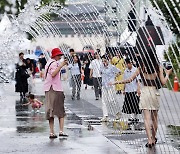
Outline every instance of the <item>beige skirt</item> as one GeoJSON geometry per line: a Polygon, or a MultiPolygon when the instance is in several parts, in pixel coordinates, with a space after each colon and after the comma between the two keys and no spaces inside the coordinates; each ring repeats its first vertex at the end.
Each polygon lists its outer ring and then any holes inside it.
{"type": "Polygon", "coordinates": [[[156,87],[144,86],[142,89],[141,94],[139,106],[140,109],[155,110],[159,110],[160,105],[159,101],[160,97],[156,95],[157,91],[156,87]]]}
{"type": "Polygon", "coordinates": [[[60,91],[54,91],[52,88],[52,86],[49,91],[45,92],[45,101],[46,99],[45,107],[45,111],[46,119],[49,120],[50,118],[55,116],[55,115],[59,118],[63,118],[66,114],[65,115],[64,102],[64,93],[60,91]]]}

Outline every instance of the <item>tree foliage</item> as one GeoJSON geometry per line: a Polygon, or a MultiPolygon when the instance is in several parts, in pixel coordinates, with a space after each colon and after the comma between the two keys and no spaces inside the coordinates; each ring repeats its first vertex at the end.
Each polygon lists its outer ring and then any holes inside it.
{"type": "MultiPolygon", "coordinates": [[[[180,1],[178,0],[165,0],[165,1],[168,6],[170,10],[170,11],[168,9],[165,4],[163,0],[156,0],[156,2],[161,10],[165,18],[168,23],[171,30],[173,32],[177,39],[176,39],[178,47],[179,47],[180,43],[180,35],[178,29],[179,26],[180,28],[180,18],[178,14],[177,13],[180,9],[180,1]],[[170,13],[171,10],[171,14],[172,12],[173,18],[170,13]],[[175,24],[177,23],[177,25],[175,24]],[[176,20],[176,23],[175,22],[176,20]]],[[[165,58],[168,62],[170,57],[171,62],[172,61],[174,68],[178,69],[179,66],[178,65],[177,61],[180,61],[180,56],[179,51],[176,45],[174,44],[173,43],[171,47],[169,47],[168,53],[167,53],[166,52],[164,56],[165,58]],[[178,58],[176,60],[175,55],[175,53],[178,58]],[[168,58],[167,54],[170,56],[168,58]]],[[[153,6],[157,8],[157,6],[155,4],[154,0],[151,0],[153,6]]]]}
{"type": "Polygon", "coordinates": [[[180,53],[177,47],[178,46],[179,47],[180,46],[180,42],[177,42],[177,46],[174,44],[172,44],[172,47],[169,47],[168,52],[167,54],[166,52],[164,56],[166,60],[172,59],[171,60],[172,64],[175,69],[175,70],[179,69],[179,67],[177,61],[179,61],[180,63],[180,53]]]}
{"type": "MultiPolygon", "coordinates": [[[[25,7],[24,6],[27,2],[27,0],[16,0],[15,2],[15,6],[11,3],[9,2],[12,0],[0,0],[0,14],[4,14],[2,13],[7,12],[8,14],[12,14],[12,10],[11,8],[13,8],[13,7],[17,9],[16,15],[17,14],[18,14],[20,10],[21,10],[25,7]],[[6,8],[9,8],[9,9],[6,10],[6,8]]],[[[45,5],[51,2],[58,2],[59,4],[63,4],[63,5],[65,4],[65,0],[41,0],[41,5],[45,5]]]]}
{"type": "MultiPolygon", "coordinates": [[[[180,9],[180,1],[178,0],[164,0],[166,1],[161,0],[149,0],[152,2],[153,6],[157,8],[154,1],[156,1],[156,2],[158,5],[163,14],[163,15],[168,23],[171,30],[174,34],[176,38],[176,43],[174,43],[170,46],[169,47],[167,53],[164,54],[164,58],[168,61],[171,61],[174,69],[173,73],[170,77],[170,82],[172,86],[173,84],[175,74],[180,80],[180,70],[179,66],[180,58],[180,52],[178,48],[180,47],[180,35],[178,29],[179,26],[180,28],[180,18],[178,13],[177,13],[180,9]],[[166,7],[165,3],[167,4],[169,8],[166,7]],[[173,18],[172,16],[173,14],[173,18]],[[176,75],[175,73],[176,71],[176,75]]],[[[168,85],[169,89],[171,87],[170,84],[168,85]]]]}
{"type": "MultiPolygon", "coordinates": [[[[178,35],[179,37],[179,32],[175,22],[174,21],[163,0],[155,0],[163,14],[170,27],[170,28],[174,34],[178,35]]],[[[180,10],[180,1],[178,0],[165,0],[165,1],[167,4],[172,14],[173,14],[174,18],[180,28],[180,18],[178,14],[177,13],[176,9],[179,10],[180,10]],[[173,4],[174,2],[175,6],[173,6],[173,4]]],[[[157,8],[155,4],[154,0],[149,0],[152,2],[153,6],[157,8]]]]}

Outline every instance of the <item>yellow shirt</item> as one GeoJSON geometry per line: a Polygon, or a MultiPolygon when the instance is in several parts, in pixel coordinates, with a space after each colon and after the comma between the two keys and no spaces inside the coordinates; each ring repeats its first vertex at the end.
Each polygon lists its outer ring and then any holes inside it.
{"type": "MultiPolygon", "coordinates": [[[[122,57],[120,60],[120,58],[116,56],[112,58],[112,64],[115,66],[119,69],[120,69],[121,73],[122,74],[115,77],[115,81],[119,81],[123,79],[123,76],[125,68],[126,68],[124,63],[124,59],[122,57]]],[[[124,85],[122,84],[116,84],[115,87],[116,91],[124,90],[124,85]]]]}

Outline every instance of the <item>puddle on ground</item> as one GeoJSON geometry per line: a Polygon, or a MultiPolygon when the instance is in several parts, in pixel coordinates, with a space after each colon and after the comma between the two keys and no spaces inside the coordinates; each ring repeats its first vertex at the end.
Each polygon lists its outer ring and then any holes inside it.
{"type": "Polygon", "coordinates": [[[41,127],[39,126],[17,126],[17,130],[15,130],[19,133],[33,133],[44,132],[46,128],[45,129],[42,125],[41,127]]]}
{"type": "Polygon", "coordinates": [[[174,147],[179,150],[180,150],[180,126],[178,126],[168,125],[167,128],[167,135],[166,133],[167,137],[167,141],[168,139],[169,141],[172,145],[174,147]]]}
{"type": "MultiPolygon", "coordinates": [[[[18,133],[33,133],[44,132],[48,126],[46,121],[44,112],[41,112],[42,111],[44,111],[44,106],[41,107],[40,112],[41,113],[31,112],[32,109],[31,106],[22,106],[23,102],[20,100],[16,100],[16,107],[15,105],[16,113],[16,118],[17,124],[16,129],[18,133]],[[46,126],[44,128],[44,126],[46,122],[46,126]]],[[[81,137],[82,135],[82,125],[83,123],[81,118],[80,118],[75,114],[70,111],[71,110],[66,109],[67,113],[66,111],[67,114],[65,118],[65,122],[68,130],[74,132],[75,136],[77,137],[77,136],[81,137]]],[[[43,102],[44,101],[44,97],[40,96],[37,96],[36,98],[43,102]]]]}

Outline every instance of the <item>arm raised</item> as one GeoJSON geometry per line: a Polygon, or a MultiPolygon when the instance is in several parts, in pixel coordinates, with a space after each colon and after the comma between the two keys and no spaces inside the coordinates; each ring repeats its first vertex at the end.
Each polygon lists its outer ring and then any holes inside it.
{"type": "Polygon", "coordinates": [[[65,62],[64,60],[56,69],[52,74],[52,77],[55,77],[59,72],[63,66],[67,64],[66,60],[65,62]]]}
{"type": "Polygon", "coordinates": [[[110,85],[120,84],[124,84],[132,82],[140,73],[140,68],[138,68],[130,78],[124,80],[113,82],[115,83],[110,83],[110,85]]]}
{"type": "Polygon", "coordinates": [[[166,74],[166,75],[164,78],[163,69],[160,65],[159,70],[160,70],[159,73],[159,77],[162,84],[163,85],[167,83],[169,76],[172,72],[172,69],[168,70],[167,69],[165,70],[166,74]]]}

